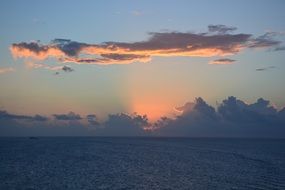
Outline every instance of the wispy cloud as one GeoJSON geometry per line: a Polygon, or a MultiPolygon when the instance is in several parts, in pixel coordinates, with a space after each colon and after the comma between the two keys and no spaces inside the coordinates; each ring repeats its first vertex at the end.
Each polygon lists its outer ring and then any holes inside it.
{"type": "Polygon", "coordinates": [[[256,71],[264,71],[272,69],[275,69],[277,67],[273,66],[268,66],[270,67],[257,68],[256,71]]]}
{"type": "Polygon", "coordinates": [[[52,71],[56,71],[55,74],[55,75],[59,75],[61,73],[58,71],[68,72],[66,73],[72,72],[75,70],[71,68],[71,67],[67,65],[61,66],[51,66],[46,64],[40,63],[35,63],[31,61],[26,61],[25,64],[27,68],[36,69],[46,69],[52,71]]]}
{"type": "Polygon", "coordinates": [[[208,31],[211,32],[215,32],[220,34],[224,34],[235,31],[236,30],[238,29],[236,27],[232,27],[223,25],[209,25],[208,27],[208,31]]]}
{"type": "Polygon", "coordinates": [[[82,119],[80,115],[78,114],[73,113],[75,112],[70,112],[67,114],[55,114],[53,115],[55,119],[60,120],[80,120],[82,119]]]}
{"type": "Polygon", "coordinates": [[[40,60],[44,60],[50,57],[56,58],[59,62],[71,62],[79,64],[126,64],[136,62],[146,62],[150,61],[152,57],[157,56],[169,57],[172,56],[186,56],[191,57],[195,56],[202,57],[223,56],[236,54],[246,48],[275,48],[276,50],[281,47],[281,41],[273,39],[276,35],[272,32],[268,32],[261,36],[255,38],[250,34],[238,33],[240,34],[233,34],[231,33],[237,29],[234,27],[228,27],[224,25],[209,25],[209,31],[205,33],[177,32],[155,32],[149,33],[149,39],[143,41],[133,42],[106,42],[99,44],[92,44],[77,42],[65,39],[56,39],[47,44],[42,44],[38,42],[28,42],[15,43],[9,48],[15,58],[31,58],[40,60]]]}
{"type": "Polygon", "coordinates": [[[4,67],[0,68],[0,74],[9,73],[10,72],[14,72],[15,70],[13,67],[9,67],[3,68],[4,67]]]}
{"type": "Polygon", "coordinates": [[[41,63],[37,63],[30,61],[26,61],[25,64],[26,67],[32,69],[38,69],[40,68],[49,70],[54,71],[62,70],[63,67],[61,66],[52,66],[45,64],[41,63]]]}
{"type": "Polygon", "coordinates": [[[209,64],[218,64],[216,65],[224,64],[225,65],[234,63],[236,60],[231,59],[227,58],[220,58],[222,59],[217,59],[209,62],[209,64]]]}

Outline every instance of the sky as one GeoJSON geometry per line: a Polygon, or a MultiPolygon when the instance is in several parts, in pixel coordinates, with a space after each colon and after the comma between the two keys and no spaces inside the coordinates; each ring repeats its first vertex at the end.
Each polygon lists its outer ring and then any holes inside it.
{"type": "Polygon", "coordinates": [[[273,137],[279,134],[285,126],[283,108],[285,104],[285,23],[285,2],[281,0],[228,1],[224,0],[210,1],[171,0],[143,1],[136,0],[106,1],[51,1],[33,0],[29,1],[12,0],[0,2],[0,130],[3,135],[74,135],[78,134],[87,135],[101,134],[106,135],[133,135],[132,131],[138,136],[152,133],[170,136],[242,136],[249,133],[245,130],[222,128],[213,132],[209,125],[215,117],[215,125],[223,126],[254,125],[251,131],[262,131],[255,127],[276,125],[276,129],[265,129],[261,132],[256,132],[262,136],[272,133],[273,137]],[[187,126],[206,126],[198,130],[186,130],[187,126]],[[208,107],[213,116],[210,121],[203,116],[208,116],[208,107]],[[72,127],[63,130],[58,128],[65,125],[72,127]],[[242,124],[233,118],[245,119],[242,124]],[[123,125],[138,126],[130,129],[123,125]],[[233,110],[232,103],[240,111],[233,110]],[[45,129],[52,125],[54,130],[45,129]],[[229,111],[223,112],[225,106],[229,111]],[[206,108],[200,109],[200,104],[206,108]],[[46,126],[41,129],[37,126],[46,126]]]}

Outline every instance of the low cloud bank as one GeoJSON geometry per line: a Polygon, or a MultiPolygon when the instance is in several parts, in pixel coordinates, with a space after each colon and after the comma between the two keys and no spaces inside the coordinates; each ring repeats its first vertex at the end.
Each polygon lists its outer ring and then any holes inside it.
{"type": "Polygon", "coordinates": [[[121,113],[119,114],[110,114],[106,120],[100,122],[97,118],[95,114],[90,114],[83,116],[72,112],[65,114],[54,114],[50,117],[39,115],[32,116],[12,114],[6,111],[0,111],[0,132],[1,136],[91,136],[174,136],[197,137],[260,137],[285,138],[285,107],[280,110],[271,105],[269,101],[259,98],[256,102],[249,104],[232,96],[230,96],[219,104],[216,109],[199,97],[193,102],[189,102],[182,106],[175,108],[180,114],[174,118],[163,117],[154,123],[150,123],[146,115],[128,114],[121,113]]]}

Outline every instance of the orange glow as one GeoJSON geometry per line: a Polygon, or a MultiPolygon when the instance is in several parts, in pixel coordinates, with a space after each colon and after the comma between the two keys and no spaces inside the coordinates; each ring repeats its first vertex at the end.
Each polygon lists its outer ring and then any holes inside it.
{"type": "Polygon", "coordinates": [[[30,50],[26,48],[22,48],[17,46],[11,46],[10,49],[14,58],[28,58],[28,57],[39,60],[44,60],[48,58],[49,57],[56,57],[56,58],[64,56],[64,53],[60,50],[57,48],[53,47],[49,47],[46,51],[42,51],[36,52],[30,50]]]}
{"type": "Polygon", "coordinates": [[[170,114],[171,108],[169,108],[169,106],[165,104],[149,102],[150,103],[143,102],[145,103],[134,103],[133,106],[133,112],[135,112],[138,114],[143,115],[147,115],[150,122],[154,122],[159,119],[163,116],[169,116],[170,114]]]}

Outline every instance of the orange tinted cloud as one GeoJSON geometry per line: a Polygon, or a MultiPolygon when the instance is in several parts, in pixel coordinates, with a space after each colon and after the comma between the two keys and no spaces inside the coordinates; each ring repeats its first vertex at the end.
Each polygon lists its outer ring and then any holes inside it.
{"type": "Polygon", "coordinates": [[[13,44],[10,48],[10,50],[15,58],[24,58],[29,57],[34,59],[43,60],[48,58],[49,57],[59,57],[64,56],[64,54],[59,48],[51,46],[42,46],[35,42],[27,43],[24,42],[17,45],[13,44]]]}
{"type": "MultiPolygon", "coordinates": [[[[51,43],[44,45],[37,42],[26,43],[26,42],[12,44],[10,50],[15,58],[30,58],[44,60],[50,57],[56,58],[59,62],[73,62],[79,64],[126,64],[136,62],[147,62],[151,60],[151,57],[158,56],[186,56],[190,57],[195,56],[203,57],[222,56],[235,54],[241,51],[245,48],[266,48],[280,45],[280,42],[272,39],[272,35],[266,35],[254,38],[249,34],[234,34],[228,33],[237,29],[234,27],[227,27],[223,25],[209,25],[209,31],[205,33],[189,33],[175,32],[153,33],[149,33],[150,38],[144,41],[134,42],[130,43],[126,42],[106,42],[99,44],[92,44],[82,43],[64,39],[54,39],[51,43]]],[[[215,62],[212,64],[226,64],[231,63],[226,61],[215,62]]]]}

